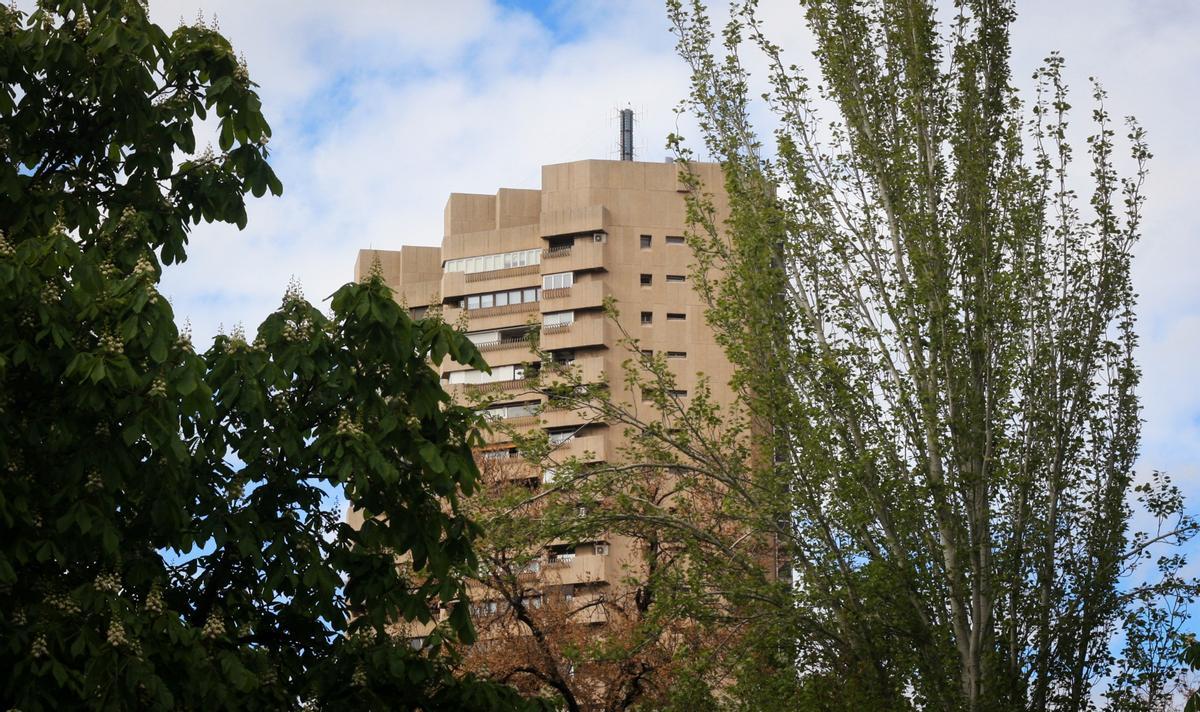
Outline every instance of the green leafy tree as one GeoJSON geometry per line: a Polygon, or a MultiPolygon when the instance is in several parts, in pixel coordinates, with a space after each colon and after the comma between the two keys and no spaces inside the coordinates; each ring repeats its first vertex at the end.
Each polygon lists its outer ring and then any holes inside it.
{"type": "Polygon", "coordinates": [[[459,497],[475,488],[477,474],[470,452],[477,416],[449,404],[430,365],[446,357],[484,367],[471,342],[441,323],[411,320],[378,277],[338,289],[327,317],[292,288],[250,343],[237,331],[198,355],[157,289],[163,266],[184,260],[189,227],[201,220],[246,224],[244,196],[283,190],[266,159],[269,130],[246,68],[220,33],[200,24],[166,33],[149,21],[143,4],[126,0],[47,0],[30,14],[0,6],[0,506],[0,701],[5,709],[215,709],[364,708],[489,709],[524,705],[506,688],[450,676],[443,643],[473,636],[458,570],[474,566],[471,543],[478,530],[461,512],[459,497]],[[429,617],[424,601],[436,595],[452,612],[421,652],[393,634],[397,621],[429,617]],[[219,134],[218,152],[195,152],[196,123],[211,115],[219,134]],[[335,487],[368,519],[352,529],[329,504],[335,487]],[[406,578],[395,562],[408,555],[419,575],[406,578]]]}
{"type": "Polygon", "coordinates": [[[1083,176],[1076,172],[1061,59],[1053,54],[1037,74],[1035,99],[1022,103],[1008,71],[1013,3],[965,0],[943,25],[932,2],[809,0],[802,4],[820,76],[791,64],[760,21],[756,1],[734,3],[728,23],[717,33],[702,2],[668,1],[668,12],[693,79],[688,105],[700,123],[706,151],[725,171],[720,196],[687,169],[691,155],[678,140],[696,260],[692,281],[708,304],[707,318],[736,370],[737,404],[719,409],[702,386],[685,401],[674,397],[667,362],[642,355],[631,339],[624,398],[571,384],[561,399],[627,431],[629,446],[619,465],[560,470],[553,494],[569,501],[603,501],[589,516],[591,526],[651,535],[676,558],[655,589],[657,620],[688,620],[708,631],[691,657],[702,684],[674,683],[674,709],[1158,710],[1170,706],[1179,681],[1178,632],[1197,586],[1183,576],[1182,546],[1198,528],[1168,477],[1135,477],[1140,430],[1131,250],[1140,234],[1148,148],[1137,122],[1127,121],[1131,175],[1118,173],[1116,132],[1096,86],[1083,176]],[[773,150],[767,153],[750,118],[758,91],[741,59],[755,51],[766,61],[764,111],[773,122],[773,150]],[[1135,504],[1155,526],[1145,533],[1130,528],[1135,504]],[[674,496],[644,496],[659,483],[674,496]]]}
{"type": "Polygon", "coordinates": [[[960,1],[943,24],[933,2],[815,0],[802,3],[819,77],[791,63],[763,25],[754,0],[736,4],[718,36],[701,2],[668,2],[680,54],[694,71],[689,103],[699,120],[707,153],[724,166],[728,208],[709,199],[695,180],[689,199],[697,287],[709,302],[708,317],[736,367],[747,410],[741,426],[761,456],[712,464],[749,530],[781,541],[797,580],[772,625],[783,666],[776,668],[815,709],[1063,710],[1160,708],[1169,703],[1178,659],[1168,642],[1184,618],[1169,612],[1190,599],[1196,587],[1181,577],[1178,549],[1162,555],[1157,578],[1142,570],[1147,555],[1186,541],[1197,529],[1168,480],[1155,476],[1141,490],[1157,534],[1130,529],[1140,428],[1131,250],[1140,235],[1148,147],[1136,121],[1126,121],[1131,174],[1117,172],[1115,127],[1095,86],[1083,176],[1069,139],[1070,107],[1059,56],[1053,54],[1037,74],[1035,99],[1023,103],[1010,76],[1009,28],[1015,16],[1013,2],[960,1]],[[764,108],[772,123],[774,151],[768,156],[752,123],[752,81],[740,58],[751,51],[766,61],[764,108]]]}

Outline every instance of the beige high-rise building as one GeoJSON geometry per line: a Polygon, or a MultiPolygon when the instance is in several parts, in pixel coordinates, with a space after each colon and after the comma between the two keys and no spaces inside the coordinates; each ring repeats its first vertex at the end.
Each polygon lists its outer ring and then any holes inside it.
{"type": "MultiPolygon", "coordinates": [[[[417,317],[437,305],[449,324],[465,316],[468,332],[492,368],[490,374],[448,361],[440,368],[444,386],[458,399],[488,394],[487,415],[510,425],[545,429],[559,459],[582,458],[594,463],[616,460],[623,429],[569,409],[538,409],[547,397],[532,387],[531,369],[536,368],[527,339],[528,329],[538,328],[541,349],[560,362],[572,361],[586,382],[610,382],[614,398],[638,398],[617,388],[623,377],[622,364],[631,354],[618,342],[622,331],[639,340],[639,348],[663,355],[677,379],[675,396],[686,401],[702,373],[709,378],[713,399],[722,406],[730,401],[731,366],[706,323],[703,304],[691,285],[692,252],[684,240],[686,187],[678,179],[678,164],[601,160],[588,160],[543,166],[540,189],[501,189],[493,195],[451,193],[445,208],[442,247],[404,246],[397,250],[361,250],[355,272],[360,279],[377,264],[389,284],[417,317]],[[614,298],[620,314],[618,326],[604,312],[605,299],[614,298]]],[[[631,541],[606,535],[602,540],[553,544],[540,553],[530,569],[533,580],[582,600],[611,595],[629,570],[636,570],[640,553],[631,541]]],[[[535,488],[554,475],[522,464],[515,447],[497,432],[479,455],[481,463],[512,460],[511,476],[535,488]]],[[[698,163],[691,168],[720,204],[722,180],[718,165],[698,163]]],[[[589,622],[603,624],[603,615],[593,608],[589,622]]],[[[481,599],[477,605],[485,609],[494,603],[481,599]]]]}

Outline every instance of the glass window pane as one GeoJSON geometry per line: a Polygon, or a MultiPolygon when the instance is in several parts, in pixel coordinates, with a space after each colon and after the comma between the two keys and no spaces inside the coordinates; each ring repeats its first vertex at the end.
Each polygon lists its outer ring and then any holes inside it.
{"type": "Polygon", "coordinates": [[[524,302],[537,302],[537,288],[528,288],[524,290],[524,302]]]}
{"type": "Polygon", "coordinates": [[[480,308],[480,301],[479,296],[471,296],[467,298],[467,307],[469,310],[476,309],[480,308]]]}
{"type": "Polygon", "coordinates": [[[509,303],[509,296],[507,292],[501,292],[496,294],[496,306],[507,306],[509,303]]]}

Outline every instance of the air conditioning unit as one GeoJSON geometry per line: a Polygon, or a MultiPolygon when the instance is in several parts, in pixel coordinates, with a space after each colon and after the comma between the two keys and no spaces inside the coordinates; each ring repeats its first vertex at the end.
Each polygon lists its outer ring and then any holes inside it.
{"type": "Polygon", "coordinates": [[[594,549],[595,547],[595,554],[598,555],[604,556],[609,554],[609,545],[605,543],[596,543],[594,549]]]}
{"type": "Polygon", "coordinates": [[[594,242],[599,243],[604,243],[607,237],[606,233],[599,232],[593,234],[593,238],[594,242]]]}

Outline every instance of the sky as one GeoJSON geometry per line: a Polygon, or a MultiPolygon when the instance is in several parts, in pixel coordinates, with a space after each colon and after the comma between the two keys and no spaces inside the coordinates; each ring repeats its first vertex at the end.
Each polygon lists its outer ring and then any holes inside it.
{"type": "MultiPolygon", "coordinates": [[[[168,29],[198,16],[215,22],[245,57],[273,130],[271,160],[286,189],[282,198],[252,200],[247,229],[205,224],[194,229],[188,262],[167,271],[163,287],[181,319],[190,319],[198,345],[207,343],[221,326],[243,325],[249,335],[279,302],[290,278],[298,279],[310,299],[319,302],[350,278],[358,249],[440,244],[443,206],[450,192],[493,192],[500,187],[538,187],[541,164],[617,156],[616,112],[627,104],[637,111],[637,156],[655,162],[666,157],[665,136],[673,131],[699,139],[693,123],[675,112],[687,89],[687,72],[675,55],[663,4],[657,0],[444,0],[440,2],[357,0],[336,3],[307,0],[151,0],[152,15],[168,29]]],[[[1104,82],[1112,115],[1136,114],[1146,128],[1153,151],[1144,236],[1135,258],[1135,285],[1139,293],[1145,429],[1141,470],[1166,470],[1200,503],[1200,385],[1195,362],[1200,351],[1199,214],[1193,194],[1200,147],[1194,125],[1200,103],[1200,4],[1192,0],[1040,0],[1021,2],[1013,35],[1015,80],[1028,97],[1034,68],[1052,49],[1062,51],[1083,121],[1088,76],[1104,82]]],[[[767,26],[792,60],[807,64],[811,48],[794,1],[760,0],[767,26]]]]}

